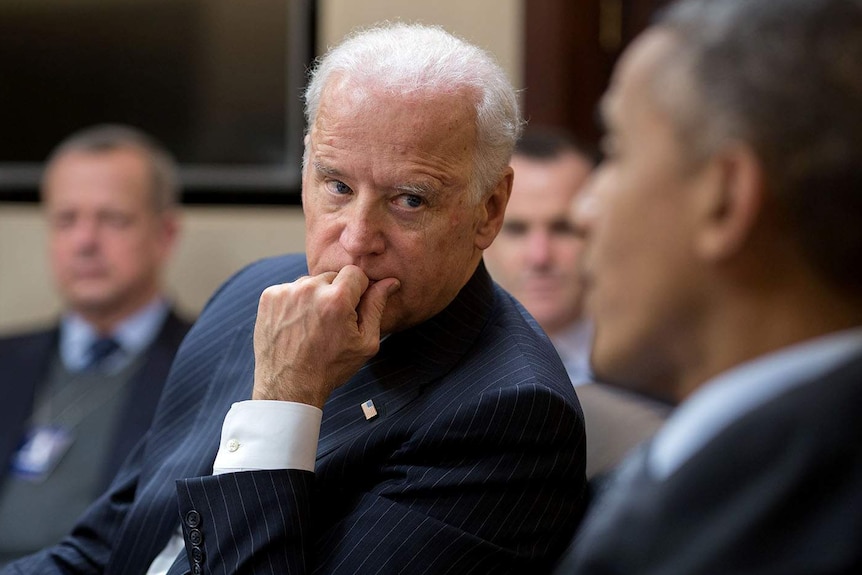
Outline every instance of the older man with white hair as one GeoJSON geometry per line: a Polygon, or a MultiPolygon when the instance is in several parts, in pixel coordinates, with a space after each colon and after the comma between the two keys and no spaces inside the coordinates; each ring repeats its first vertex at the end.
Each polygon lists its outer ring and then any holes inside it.
{"type": "Polygon", "coordinates": [[[522,126],[515,93],[499,66],[485,52],[434,27],[392,25],[359,33],[321,59],[306,91],[307,130],[303,177],[303,207],[306,219],[306,254],[280,257],[253,264],[227,282],[208,304],[177,356],[151,431],[102,500],[81,519],[70,539],[14,565],[4,573],[320,573],[519,573],[547,569],[561,553],[585,505],[583,422],[574,392],[550,342],[516,301],[491,281],[481,257],[500,229],[512,182],[508,159],[522,126]]]}

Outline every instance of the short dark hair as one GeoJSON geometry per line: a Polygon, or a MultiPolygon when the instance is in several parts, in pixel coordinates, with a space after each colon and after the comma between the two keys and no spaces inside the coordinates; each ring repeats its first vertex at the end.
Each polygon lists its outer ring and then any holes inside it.
{"type": "Polygon", "coordinates": [[[517,155],[533,159],[542,160],[553,159],[566,152],[573,152],[583,157],[594,166],[598,160],[598,154],[596,149],[579,138],[572,132],[562,127],[538,125],[529,125],[516,143],[513,155],[517,155]]]}
{"type": "MultiPolygon", "coordinates": [[[[657,75],[680,74],[693,92],[683,110],[665,109],[690,151],[705,157],[733,139],[750,145],[764,166],[768,189],[792,233],[811,265],[836,286],[858,290],[862,287],[862,169],[862,0],[682,0],[671,5],[656,19],[656,26],[671,33],[680,47],[669,55],[657,75]]],[[[658,105],[673,95],[661,90],[660,80],[653,80],[652,93],[658,105]]]]}
{"type": "Polygon", "coordinates": [[[149,165],[152,183],[151,189],[154,209],[159,212],[174,208],[180,201],[181,188],[176,161],[170,152],[152,136],[132,126],[117,124],[100,124],[74,132],[57,145],[50,154],[46,163],[46,173],[58,158],[70,152],[100,153],[129,148],[142,151],[149,165]]]}

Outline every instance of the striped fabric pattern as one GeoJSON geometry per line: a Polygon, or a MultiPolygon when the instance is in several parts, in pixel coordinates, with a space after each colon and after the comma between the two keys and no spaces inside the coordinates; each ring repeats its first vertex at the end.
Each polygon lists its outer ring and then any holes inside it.
{"type": "Polygon", "coordinates": [[[203,573],[482,573],[537,572],[550,567],[570,539],[585,504],[583,419],[571,385],[551,344],[515,301],[493,283],[482,265],[449,308],[422,325],[385,339],[377,356],[333,394],[325,406],[315,473],[287,470],[210,475],[224,415],[232,403],[250,397],[253,371],[252,333],[258,296],[265,287],[308,273],[302,256],[286,256],[257,263],[232,278],[213,298],[181,347],[151,432],[129,460],[110,491],[91,510],[70,539],[8,573],[61,573],[60,564],[74,565],[82,573],[144,573],[178,524],[183,523],[187,554],[169,573],[189,573],[194,565],[203,573]],[[379,415],[367,420],[361,406],[370,399],[379,415]],[[200,520],[192,527],[184,520],[192,510],[200,520]]]}

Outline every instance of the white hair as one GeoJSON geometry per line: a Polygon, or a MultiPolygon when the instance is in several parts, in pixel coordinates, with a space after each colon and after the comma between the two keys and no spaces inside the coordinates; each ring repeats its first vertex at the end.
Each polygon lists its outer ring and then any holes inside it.
{"type": "Polygon", "coordinates": [[[496,186],[508,165],[514,145],[520,135],[523,125],[516,94],[504,71],[487,52],[435,26],[398,23],[386,23],[369,29],[356,32],[317,61],[305,93],[305,112],[308,129],[314,125],[323,91],[329,79],[334,75],[397,94],[406,94],[421,91],[456,94],[465,93],[474,94],[477,140],[471,184],[474,200],[479,201],[496,186]]]}

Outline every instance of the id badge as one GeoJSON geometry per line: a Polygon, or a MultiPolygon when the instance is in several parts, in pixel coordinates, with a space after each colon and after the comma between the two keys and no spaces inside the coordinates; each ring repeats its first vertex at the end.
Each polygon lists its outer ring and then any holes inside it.
{"type": "Polygon", "coordinates": [[[43,426],[34,426],[29,430],[21,445],[12,458],[10,471],[16,478],[34,482],[44,481],[50,474],[70,447],[73,441],[72,431],[62,426],[43,426]]]}

